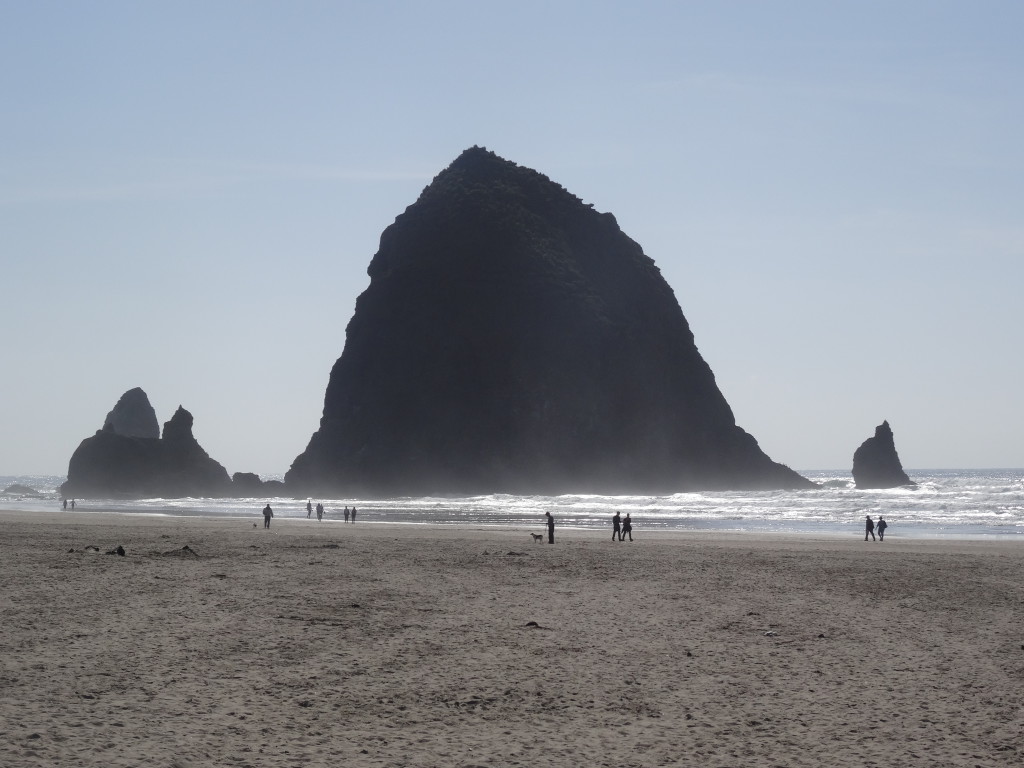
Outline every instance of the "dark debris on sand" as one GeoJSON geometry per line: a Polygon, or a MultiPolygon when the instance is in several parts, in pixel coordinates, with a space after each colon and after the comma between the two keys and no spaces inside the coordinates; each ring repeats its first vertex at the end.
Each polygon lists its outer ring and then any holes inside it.
{"type": "Polygon", "coordinates": [[[161,556],[168,557],[193,558],[197,558],[200,556],[186,544],[182,548],[161,553],[161,556]]]}

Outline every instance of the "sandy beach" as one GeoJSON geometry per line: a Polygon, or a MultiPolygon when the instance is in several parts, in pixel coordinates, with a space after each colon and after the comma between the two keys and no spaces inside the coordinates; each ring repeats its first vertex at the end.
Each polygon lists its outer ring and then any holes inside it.
{"type": "Polygon", "coordinates": [[[2,512],[0,648],[0,766],[598,766],[1017,766],[1024,760],[1024,549],[1019,543],[793,538],[747,535],[637,535],[635,543],[611,543],[608,532],[569,531],[552,545],[536,543],[524,531],[276,521],[268,532],[255,520],[2,512]],[[121,545],[126,555],[103,554],[121,545]]]}

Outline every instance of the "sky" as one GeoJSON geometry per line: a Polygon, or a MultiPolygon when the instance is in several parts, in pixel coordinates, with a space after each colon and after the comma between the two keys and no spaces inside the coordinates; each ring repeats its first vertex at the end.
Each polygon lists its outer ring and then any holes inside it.
{"type": "Polygon", "coordinates": [[[4,351],[0,371],[0,474],[63,474],[78,443],[95,432],[123,392],[142,386],[163,424],[180,404],[193,413],[195,438],[230,472],[284,473],[317,428],[329,375],[382,232],[461,151],[476,144],[545,174],[600,211],[607,211],[662,269],[737,420],[773,459],[797,469],[850,469],[853,451],[887,419],[907,468],[1024,467],[1024,363],[1022,357],[1024,250],[1024,4],[1016,2],[573,1],[285,2],[68,2],[0,0],[0,302],[4,351]]]}

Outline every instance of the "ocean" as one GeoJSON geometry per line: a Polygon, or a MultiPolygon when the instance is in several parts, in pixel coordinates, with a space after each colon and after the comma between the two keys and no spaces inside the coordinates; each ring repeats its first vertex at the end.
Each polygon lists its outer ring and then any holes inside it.
{"type": "MultiPolygon", "coordinates": [[[[427,497],[380,499],[312,499],[325,505],[327,525],[342,522],[344,506],[357,507],[359,521],[390,524],[471,527],[497,526],[542,532],[544,512],[553,513],[560,529],[608,529],[615,509],[633,518],[634,536],[669,531],[767,532],[863,536],[864,515],[884,516],[889,526],[886,536],[973,539],[1024,537],[1024,469],[984,469],[976,470],[906,470],[918,487],[875,491],[855,490],[848,471],[816,470],[799,473],[824,487],[814,490],[792,491],[679,493],[665,496],[636,496],[577,495],[543,496],[495,495],[445,498],[427,497]]],[[[256,497],[115,500],[76,499],[76,513],[85,515],[99,511],[128,514],[260,518],[262,507],[269,501],[277,518],[306,518],[306,499],[256,497]]],[[[49,510],[60,509],[59,486],[64,476],[0,476],[0,491],[15,483],[37,489],[39,496],[0,495],[0,509],[49,510]]]]}

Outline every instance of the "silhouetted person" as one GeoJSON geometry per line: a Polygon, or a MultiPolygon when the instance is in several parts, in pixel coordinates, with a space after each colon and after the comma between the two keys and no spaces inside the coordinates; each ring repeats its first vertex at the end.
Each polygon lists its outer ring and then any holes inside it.
{"type": "Polygon", "coordinates": [[[884,519],[880,516],[879,520],[876,525],[878,536],[879,541],[884,541],[884,533],[888,525],[884,519]]]}
{"type": "MultiPolygon", "coordinates": [[[[310,499],[309,501],[308,499],[306,507],[307,511],[307,518],[308,520],[311,516],[312,512],[312,507],[310,499]]],[[[318,506],[319,508],[319,503],[318,506]]]]}
{"type": "Polygon", "coordinates": [[[874,531],[875,527],[871,517],[866,515],[865,530],[865,541],[868,541],[868,536],[870,535],[872,541],[875,541],[876,539],[874,531]]]}
{"type": "Polygon", "coordinates": [[[322,503],[318,503],[316,507],[316,513],[318,522],[322,520],[324,513],[324,508],[322,503]]]}
{"type": "Polygon", "coordinates": [[[350,518],[350,511],[348,506],[347,505],[344,509],[344,522],[348,523],[350,518]]]}
{"type": "Polygon", "coordinates": [[[72,499],[71,503],[71,507],[72,511],[74,511],[76,504],[75,499],[72,499]]]}
{"type": "Polygon", "coordinates": [[[613,541],[622,540],[621,531],[621,519],[619,511],[616,511],[612,519],[613,530],[612,539],[613,541]]]}
{"type": "Polygon", "coordinates": [[[68,504],[67,500],[65,498],[63,501],[63,509],[66,510],[67,510],[68,504]]]}
{"type": "Polygon", "coordinates": [[[356,517],[357,509],[353,506],[351,510],[351,522],[354,523],[356,519],[356,517]]]}
{"type": "Polygon", "coordinates": [[[628,535],[629,541],[633,542],[631,533],[632,527],[630,513],[627,514],[622,524],[622,532],[619,540],[623,540],[624,537],[628,535]]]}
{"type": "Polygon", "coordinates": [[[545,512],[547,528],[548,532],[548,543],[553,545],[554,541],[554,519],[550,512],[545,512]]]}
{"type": "Polygon", "coordinates": [[[270,505],[268,503],[263,510],[264,522],[264,527],[269,529],[271,519],[273,516],[273,512],[270,505]]]}

